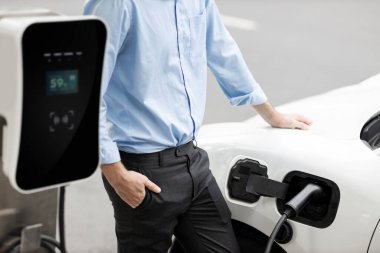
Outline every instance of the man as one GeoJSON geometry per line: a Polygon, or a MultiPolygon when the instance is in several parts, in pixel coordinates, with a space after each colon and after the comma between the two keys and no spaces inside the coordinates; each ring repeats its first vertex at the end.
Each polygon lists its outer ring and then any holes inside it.
{"type": "Polygon", "coordinates": [[[207,153],[195,145],[196,136],[203,119],[205,106],[207,66],[213,71],[223,91],[232,105],[251,105],[272,127],[307,129],[311,122],[302,116],[280,114],[268,103],[265,94],[250,73],[236,44],[222,23],[219,12],[214,0],[88,0],[85,5],[85,14],[92,14],[102,17],[108,25],[109,35],[103,79],[103,96],[101,112],[100,147],[103,182],[114,207],[118,252],[167,252],[171,244],[172,234],[176,236],[187,252],[240,252],[232,230],[229,210],[209,169],[207,153]]]}

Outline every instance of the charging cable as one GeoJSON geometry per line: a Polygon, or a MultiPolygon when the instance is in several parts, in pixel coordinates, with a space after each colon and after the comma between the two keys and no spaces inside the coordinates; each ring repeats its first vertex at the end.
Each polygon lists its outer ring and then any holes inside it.
{"type": "MultiPolygon", "coordinates": [[[[60,252],[64,252],[62,248],[60,243],[59,243],[53,238],[42,234],[41,239],[41,248],[45,249],[50,253],[54,253],[56,252],[56,248],[60,250],[60,252]]],[[[4,247],[0,250],[1,253],[11,253],[15,252],[15,250],[19,249],[21,244],[21,237],[17,237],[5,243],[4,247]]]]}
{"type": "Polygon", "coordinates": [[[58,227],[59,225],[60,246],[61,247],[60,249],[62,253],[67,253],[66,245],[65,228],[65,186],[61,187],[60,186],[59,197],[59,208],[58,213],[59,211],[59,216],[58,218],[59,222],[58,227]]]}
{"type": "Polygon", "coordinates": [[[297,217],[304,207],[309,203],[311,199],[317,196],[322,192],[322,188],[320,186],[313,184],[308,184],[305,188],[294,197],[290,201],[285,204],[285,210],[276,225],[272,232],[266,247],[265,253],[270,253],[271,250],[276,237],[282,226],[288,218],[297,217]]]}

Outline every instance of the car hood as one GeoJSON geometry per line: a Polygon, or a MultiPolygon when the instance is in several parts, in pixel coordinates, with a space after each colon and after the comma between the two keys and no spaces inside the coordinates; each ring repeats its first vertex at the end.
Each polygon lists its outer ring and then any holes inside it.
{"type": "MultiPolygon", "coordinates": [[[[310,130],[312,134],[320,135],[328,138],[347,139],[359,139],[361,130],[366,121],[377,112],[380,111],[380,74],[363,81],[358,84],[336,89],[323,94],[303,99],[277,107],[280,112],[287,113],[292,113],[296,112],[300,114],[304,115],[313,120],[313,124],[310,130]]],[[[268,127],[267,123],[264,122],[261,117],[256,116],[246,121],[245,123],[256,128],[268,127]]]]}

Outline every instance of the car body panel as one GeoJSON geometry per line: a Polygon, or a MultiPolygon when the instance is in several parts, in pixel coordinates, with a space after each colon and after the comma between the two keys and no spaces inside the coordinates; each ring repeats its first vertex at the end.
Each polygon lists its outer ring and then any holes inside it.
{"type": "Polygon", "coordinates": [[[269,236],[280,215],[277,210],[275,199],[261,197],[259,201],[253,204],[248,204],[241,201],[231,199],[228,193],[227,182],[230,171],[233,166],[239,159],[246,158],[254,159],[267,166],[269,178],[281,182],[290,171],[301,171],[334,181],[340,189],[340,203],[335,220],[329,227],[322,229],[316,228],[296,222],[290,221],[294,231],[293,239],[287,244],[281,246],[288,252],[356,252],[367,252],[368,246],[380,216],[380,157],[359,139],[361,129],[365,122],[380,109],[380,74],[359,84],[339,89],[320,95],[287,104],[277,109],[282,112],[298,112],[312,118],[314,122],[312,128],[308,131],[270,128],[262,119],[257,116],[244,122],[215,124],[202,127],[199,137],[199,145],[209,153],[211,169],[224,195],[231,210],[233,219],[243,222],[259,230],[269,236]]]}

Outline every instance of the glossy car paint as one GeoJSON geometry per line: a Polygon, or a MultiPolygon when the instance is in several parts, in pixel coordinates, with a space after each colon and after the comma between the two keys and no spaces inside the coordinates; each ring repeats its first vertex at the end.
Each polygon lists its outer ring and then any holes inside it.
{"type": "Polygon", "coordinates": [[[281,182],[290,171],[301,171],[334,181],[340,189],[340,203],[335,220],[329,227],[322,229],[316,228],[296,222],[290,221],[294,231],[293,239],[287,245],[281,245],[286,251],[295,253],[310,252],[318,253],[335,252],[367,252],[372,235],[374,239],[369,252],[380,252],[379,233],[373,234],[380,217],[380,154],[379,150],[372,151],[359,137],[362,126],[373,115],[380,110],[380,74],[361,83],[334,90],[327,93],[297,101],[278,107],[279,112],[290,113],[296,112],[307,116],[313,120],[313,127],[308,131],[270,128],[258,115],[244,122],[215,124],[202,127],[198,142],[200,146],[208,151],[212,170],[232,212],[233,219],[246,223],[269,236],[280,215],[277,210],[275,199],[261,197],[259,201],[253,204],[249,204],[230,198],[227,187],[227,181],[231,168],[239,159],[246,158],[257,160],[268,167],[268,177],[281,182]]]}

